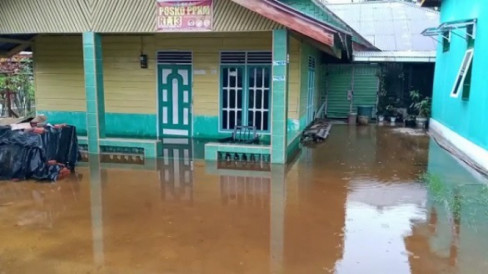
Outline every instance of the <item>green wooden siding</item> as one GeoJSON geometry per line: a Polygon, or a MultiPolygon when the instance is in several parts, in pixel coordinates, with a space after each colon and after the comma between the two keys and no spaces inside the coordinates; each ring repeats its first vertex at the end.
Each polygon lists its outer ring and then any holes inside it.
{"type": "Polygon", "coordinates": [[[332,25],[345,31],[349,31],[349,27],[340,20],[331,12],[328,9],[320,7],[311,0],[278,0],[281,2],[301,12],[302,13],[321,21],[328,23],[332,25]]]}
{"type": "Polygon", "coordinates": [[[329,118],[347,118],[349,111],[349,102],[347,99],[347,91],[353,88],[354,92],[354,97],[353,112],[357,111],[357,105],[365,105],[376,106],[377,102],[378,82],[377,73],[378,69],[377,65],[356,65],[327,65],[327,89],[328,107],[327,114],[329,118]],[[354,80],[354,88],[353,85],[353,78],[354,80]]]}

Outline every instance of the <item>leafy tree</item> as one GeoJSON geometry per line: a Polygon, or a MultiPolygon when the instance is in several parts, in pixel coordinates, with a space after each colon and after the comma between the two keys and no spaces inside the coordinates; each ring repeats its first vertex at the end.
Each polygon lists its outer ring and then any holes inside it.
{"type": "Polygon", "coordinates": [[[10,58],[0,58],[0,100],[1,116],[11,116],[16,117],[29,115],[33,112],[34,98],[33,69],[32,57],[25,55],[17,55],[10,58]]]}

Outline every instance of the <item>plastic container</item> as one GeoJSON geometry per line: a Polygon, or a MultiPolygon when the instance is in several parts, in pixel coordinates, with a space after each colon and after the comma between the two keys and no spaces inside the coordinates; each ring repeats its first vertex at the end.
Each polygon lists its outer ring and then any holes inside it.
{"type": "Polygon", "coordinates": [[[348,118],[348,124],[351,125],[356,125],[357,119],[357,113],[349,113],[348,118]]]}
{"type": "Polygon", "coordinates": [[[366,106],[362,105],[364,106],[358,106],[358,116],[366,116],[370,119],[372,119],[373,110],[373,106],[366,106]]]}

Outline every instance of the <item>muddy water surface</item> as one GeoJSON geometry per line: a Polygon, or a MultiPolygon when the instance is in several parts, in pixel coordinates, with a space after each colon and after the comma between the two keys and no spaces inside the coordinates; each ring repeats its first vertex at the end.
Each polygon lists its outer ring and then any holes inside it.
{"type": "Polygon", "coordinates": [[[173,158],[136,166],[102,163],[95,158],[77,170],[78,174],[55,184],[0,182],[0,273],[486,273],[488,252],[488,192],[485,179],[465,167],[451,157],[426,136],[414,137],[395,133],[388,127],[361,127],[334,126],[327,143],[304,150],[290,166],[263,167],[261,171],[234,170],[192,158],[192,147],[176,146],[169,151],[173,158]]]}

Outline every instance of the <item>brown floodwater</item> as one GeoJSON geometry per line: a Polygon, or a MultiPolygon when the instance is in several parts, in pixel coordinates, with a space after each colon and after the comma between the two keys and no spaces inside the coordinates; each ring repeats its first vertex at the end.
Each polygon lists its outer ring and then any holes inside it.
{"type": "Polygon", "coordinates": [[[90,157],[90,163],[81,164],[74,176],[56,183],[0,182],[0,273],[341,273],[486,273],[488,253],[488,193],[486,180],[453,158],[426,136],[411,136],[395,132],[388,126],[351,127],[335,124],[326,143],[304,149],[289,166],[264,166],[258,171],[235,169],[197,159],[196,147],[174,145],[169,151],[173,158],[147,161],[142,165],[103,163],[96,157],[90,157]]]}

